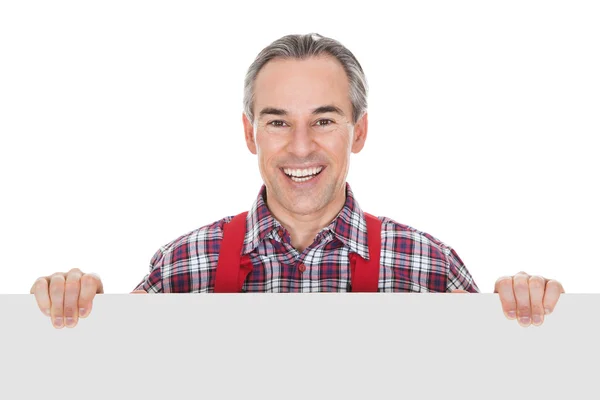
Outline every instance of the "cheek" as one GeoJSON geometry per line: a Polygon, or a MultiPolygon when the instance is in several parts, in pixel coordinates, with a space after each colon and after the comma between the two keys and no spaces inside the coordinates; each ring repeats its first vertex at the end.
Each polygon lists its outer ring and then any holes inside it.
{"type": "Polygon", "coordinates": [[[347,163],[351,149],[351,144],[346,135],[338,134],[340,135],[334,135],[324,138],[319,141],[319,147],[326,152],[331,160],[336,164],[340,166],[347,163]]]}
{"type": "Polygon", "coordinates": [[[256,141],[257,147],[257,154],[262,168],[269,168],[270,164],[272,164],[274,159],[276,159],[278,154],[281,152],[282,145],[281,141],[278,141],[271,138],[270,137],[268,141],[263,135],[257,135],[256,141]]]}

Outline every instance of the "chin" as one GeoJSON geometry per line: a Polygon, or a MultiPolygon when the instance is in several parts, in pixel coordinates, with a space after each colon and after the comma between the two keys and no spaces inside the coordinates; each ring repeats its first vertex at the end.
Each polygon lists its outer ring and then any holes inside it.
{"type": "Polygon", "coordinates": [[[292,201],[288,203],[288,209],[292,212],[296,214],[303,215],[309,215],[317,212],[323,208],[323,205],[316,202],[314,198],[310,199],[307,199],[307,201],[292,201]]]}

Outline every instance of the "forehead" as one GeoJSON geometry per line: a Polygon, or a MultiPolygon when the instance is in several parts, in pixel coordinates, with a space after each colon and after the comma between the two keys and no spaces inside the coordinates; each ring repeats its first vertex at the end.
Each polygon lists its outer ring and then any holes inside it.
{"type": "Polygon", "coordinates": [[[276,107],[298,112],[303,112],[327,104],[333,104],[347,111],[350,107],[349,92],[349,85],[347,76],[340,62],[332,56],[320,56],[301,60],[295,59],[285,59],[279,58],[269,61],[258,74],[254,86],[254,111],[263,107],[276,107]]]}

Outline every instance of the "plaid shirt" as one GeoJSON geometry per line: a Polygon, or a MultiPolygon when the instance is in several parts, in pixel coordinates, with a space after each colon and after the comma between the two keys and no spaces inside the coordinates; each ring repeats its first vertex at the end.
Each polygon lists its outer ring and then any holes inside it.
{"type": "MultiPolygon", "coordinates": [[[[319,232],[313,243],[301,253],[291,246],[290,235],[271,214],[265,202],[266,190],[264,184],[247,217],[243,254],[249,254],[253,267],[243,286],[243,292],[345,292],[350,290],[350,253],[355,252],[364,258],[368,258],[365,218],[348,184],[346,184],[346,201],[341,211],[333,221],[319,232]]],[[[446,292],[455,289],[462,289],[471,292],[480,292],[473,279],[454,250],[428,234],[398,223],[386,217],[378,217],[382,221],[380,267],[378,292],[446,292]]],[[[186,234],[160,248],[151,259],[149,272],[143,280],[134,290],[143,290],[147,292],[182,293],[213,292],[217,265],[224,224],[232,220],[230,216],[186,234]]]]}

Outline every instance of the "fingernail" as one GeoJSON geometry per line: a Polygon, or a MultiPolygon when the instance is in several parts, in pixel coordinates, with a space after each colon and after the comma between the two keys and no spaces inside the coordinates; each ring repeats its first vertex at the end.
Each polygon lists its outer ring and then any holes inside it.
{"type": "Polygon", "coordinates": [[[79,316],[84,316],[86,311],[86,309],[84,308],[80,308],[79,311],[79,316]]]}
{"type": "Polygon", "coordinates": [[[522,316],[524,317],[520,317],[519,321],[524,325],[529,325],[530,323],[530,318],[526,316],[522,316]]]}
{"type": "Polygon", "coordinates": [[[49,316],[50,316],[50,310],[48,309],[44,309],[43,311],[44,315],[49,316]]]}
{"type": "Polygon", "coordinates": [[[68,327],[72,327],[74,324],[74,318],[70,317],[66,317],[66,326],[68,327]]]}
{"type": "Polygon", "coordinates": [[[548,308],[545,309],[545,314],[547,315],[551,313],[551,310],[548,308]]]}
{"type": "Polygon", "coordinates": [[[508,311],[507,314],[508,318],[513,319],[517,318],[516,317],[516,312],[514,311],[508,311]]]}
{"type": "Polygon", "coordinates": [[[533,317],[533,324],[536,325],[540,325],[542,322],[541,316],[539,315],[534,314],[533,317]]]}
{"type": "Polygon", "coordinates": [[[62,327],[63,325],[63,318],[61,317],[55,317],[54,320],[54,325],[57,327],[62,327]]]}

